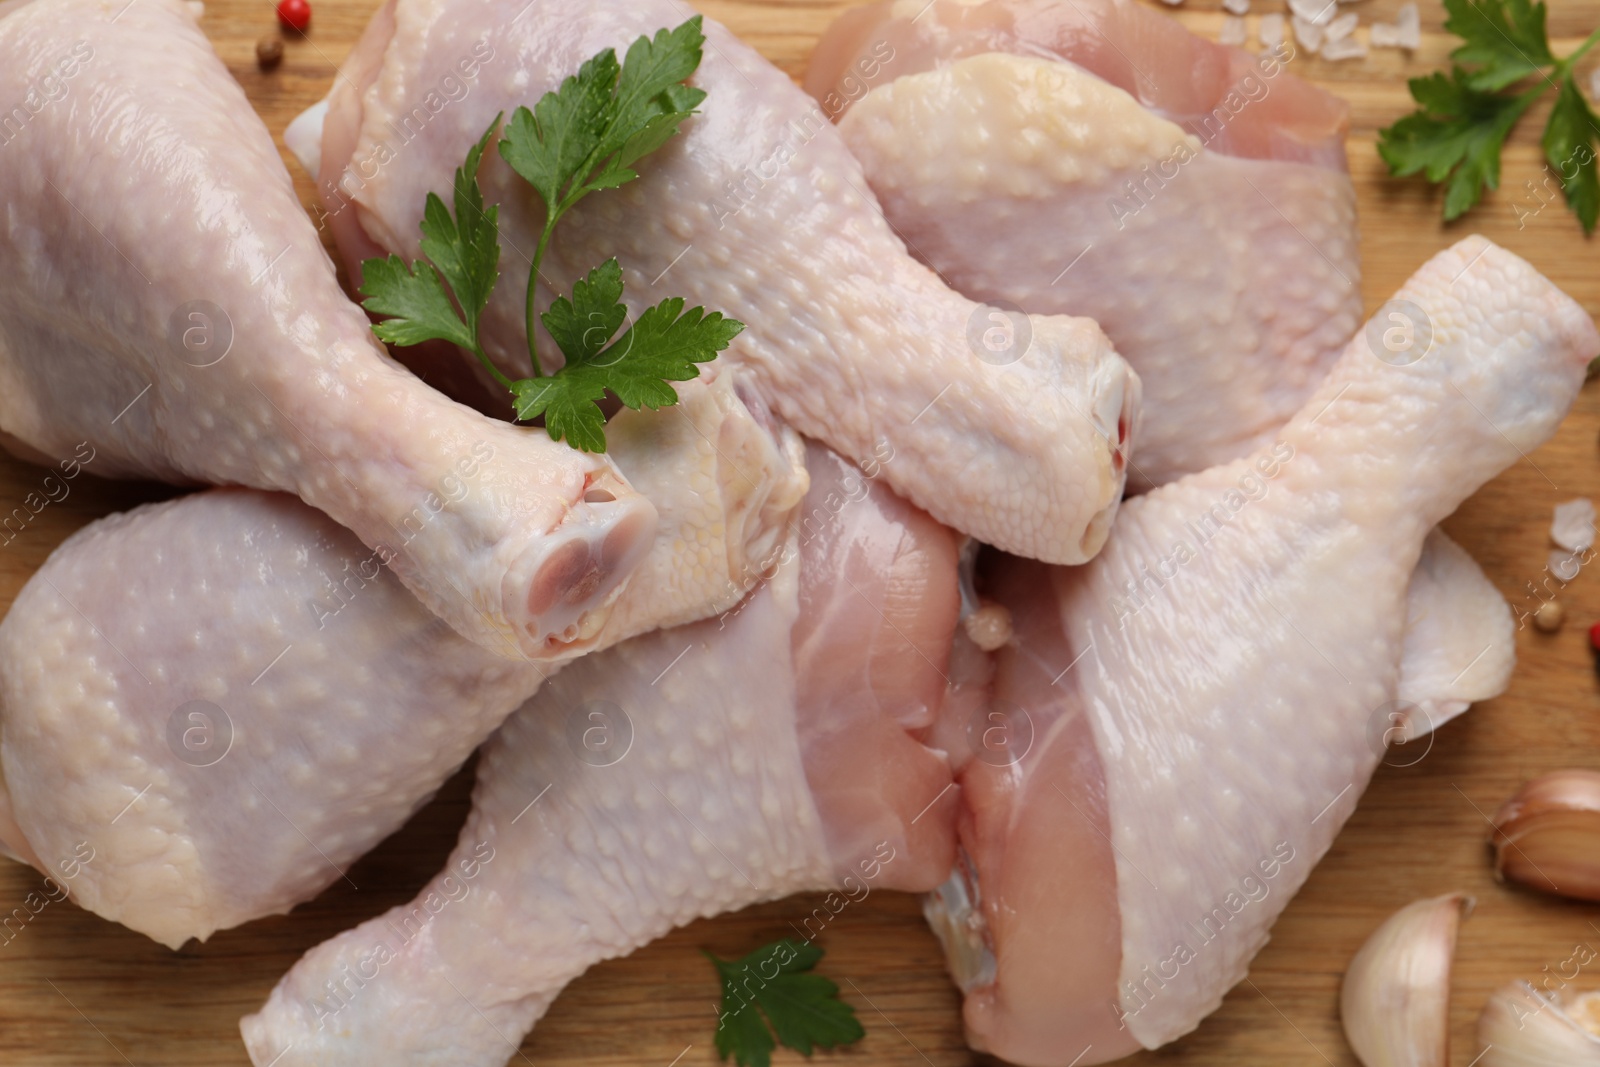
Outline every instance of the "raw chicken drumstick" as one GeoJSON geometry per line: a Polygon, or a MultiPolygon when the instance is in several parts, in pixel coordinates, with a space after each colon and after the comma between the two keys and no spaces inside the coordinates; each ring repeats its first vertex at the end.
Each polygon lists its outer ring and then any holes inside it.
{"type": "MultiPolygon", "coordinates": [[[[1382,757],[1399,696],[1442,704],[1477,695],[1450,690],[1444,672],[1402,678],[1408,586],[1429,530],[1478,487],[1546,440],[1569,408],[1600,342],[1590,317],[1521,259],[1475,236],[1432,258],[1349,346],[1327,380],[1273,443],[1246,458],[1173,482],[1124,506],[1106,550],[1087,568],[1051,568],[1007,557],[992,568],[986,593],[1013,609],[1016,641],[999,655],[992,709],[1027,727],[1033,743],[1014,762],[970,760],[961,770],[963,862],[931,908],[966,996],[965,1021],[972,1046],[1029,1067],[1100,1063],[1169,1042],[1194,1028],[1243,976],[1276,917],[1326,850],[1382,757]],[[1415,327],[1416,347],[1397,359],[1380,342],[1392,311],[1415,327]]],[[[1452,661],[1471,660],[1451,638],[1452,661]]]]}
{"type": "MultiPolygon", "coordinates": [[[[467,642],[420,605],[357,538],[288,495],[221,489],[103,519],[66,541],[21,591],[0,631],[0,843],[44,871],[86,840],[96,855],[73,885],[78,904],[171,946],[293,906],[337,880],[352,861],[400,825],[553,668],[504,658],[467,642]]],[[[622,412],[607,427],[613,456],[661,510],[655,544],[596,642],[604,645],[657,626],[675,626],[732,607],[784,546],[793,509],[807,487],[798,438],[740,403],[727,371],[714,380],[685,383],[682,404],[659,412],[622,412]]]]}
{"type": "Polygon", "coordinates": [[[1354,193],[1345,162],[1348,105],[1283,69],[1290,54],[1256,56],[1200,38],[1166,15],[1129,0],[906,0],[850,10],[827,32],[814,54],[806,85],[838,125],[892,225],[913,251],[963,294],[1030,312],[1086,315],[1097,320],[1143,381],[1143,411],[1129,486],[1141,490],[1238,457],[1269,441],[1317,386],[1362,319],[1354,193]]]}
{"type": "Polygon", "coordinates": [[[182,3],[166,0],[111,5],[95,0],[36,0],[0,8],[0,99],[22,100],[39,84],[54,95],[18,129],[8,126],[0,167],[0,383],[0,428],[26,457],[70,455],[80,441],[93,444],[95,474],[248,485],[295,492],[381,552],[415,595],[465,636],[508,657],[541,659],[578,652],[591,643],[628,575],[650,546],[654,512],[603,457],[581,454],[535,430],[492,421],[448,400],[388,359],[363,312],[344,296],[268,133],[182,3]]]}
{"type": "MultiPolygon", "coordinates": [[[[641,179],[586,199],[561,225],[540,271],[559,292],[612,255],[620,259],[633,312],[671,294],[722,311],[748,326],[724,357],[752,369],[759,389],[787,422],[859,463],[882,461],[888,484],[941,521],[986,542],[1056,563],[1080,563],[1098,551],[1122,488],[1139,385],[1096,325],[1087,319],[1026,317],[1003,352],[983,347],[989,310],[952,292],[929,270],[912,260],[882,214],[839,134],[785,75],[709,19],[704,59],[690,82],[710,94],[679,134],[640,165],[641,179]]],[[[365,257],[390,253],[417,259],[425,195],[450,189],[454,171],[499,112],[533,104],[594,54],[684,21],[686,8],[669,0],[604,0],[578,5],[551,0],[393,0],[377,13],[331,93],[321,135],[319,188],[352,275],[365,257]],[[441,110],[428,104],[441,83],[469,90],[441,110]]],[[[528,260],[508,249],[483,328],[488,353],[512,376],[529,374],[524,312],[528,260]]],[[[533,249],[545,218],[536,194],[492,151],[481,173],[487,201],[498,204],[507,245],[533,249]]]]}
{"type": "MultiPolygon", "coordinates": [[[[1349,111],[1343,101],[1283,70],[1284,56],[1256,56],[1198,37],[1164,14],[1125,0],[987,0],[978,4],[918,0],[853,8],[832,26],[814,53],[806,85],[840,127],[896,229],[954,286],[975,297],[1010,301],[1031,312],[1088,314],[1099,321],[1142,378],[1143,411],[1129,487],[1144,488],[1225,462],[1270,442],[1323,378],[1357,327],[1361,308],[1354,196],[1343,151],[1349,111]]],[[[1421,678],[1463,695],[1425,706],[1407,730],[1426,731],[1458,713],[1511,665],[1510,609],[1466,553],[1439,534],[1413,579],[1407,655],[1420,665],[1458,638],[1495,650],[1459,680],[1460,664],[1446,656],[1421,678]]]]}
{"type": "Polygon", "coordinates": [[[417,899],[311,950],[241,1028],[254,1063],[282,1067],[499,1067],[565,984],[594,963],[629,951],[692,919],[804,890],[838,887],[840,900],[879,888],[924,890],[943,880],[954,857],[954,797],[947,758],[919,742],[945,687],[944,671],[958,610],[956,542],[950,532],[823,449],[808,453],[814,487],[800,508],[800,551],[772,579],[726,617],[640,638],[565,667],[484,746],[471,814],[446,868],[417,899]],[[584,729],[611,730],[588,748],[584,729]]]}

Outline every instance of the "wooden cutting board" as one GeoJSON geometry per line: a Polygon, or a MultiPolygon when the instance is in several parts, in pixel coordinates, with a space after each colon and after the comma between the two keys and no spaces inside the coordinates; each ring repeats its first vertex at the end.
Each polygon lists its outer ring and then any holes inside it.
{"type": "MultiPolygon", "coordinates": [[[[1354,1063],[1337,1020],[1337,982],[1353,951],[1385,915],[1414,898],[1459,889],[1476,895],[1478,909],[1463,928],[1455,975],[1452,1064],[1465,1067],[1478,1053],[1473,1020],[1492,987],[1557,971],[1580,942],[1600,948],[1600,909],[1495,885],[1484,842],[1487,814],[1530,775],[1568,765],[1600,767],[1600,687],[1584,631],[1600,617],[1600,579],[1583,573],[1562,596],[1569,622],[1559,634],[1518,633],[1519,666],[1509,692],[1441,731],[1428,755],[1409,767],[1383,767],[1326,859],[1282,917],[1246,981],[1198,1031],[1160,1053],[1128,1062],[1255,1067],[1354,1063]]],[[[331,935],[412,896],[444,859],[465,813],[471,770],[458,775],[409,825],[350,870],[350,884],[340,883],[289,917],[258,922],[174,953],[65,903],[49,905],[0,948],[0,1066],[111,1065],[222,1067],[247,1063],[235,1026],[302,952],[331,935]]],[[[1423,0],[1424,45],[1414,56],[1388,50],[1343,64],[1300,58],[1292,67],[1350,100],[1355,114],[1349,157],[1360,199],[1365,300],[1373,310],[1430,254],[1476,229],[1530,260],[1595,314],[1600,314],[1600,255],[1562,206],[1544,208],[1524,185],[1543,177],[1537,143],[1543,112],[1523,124],[1506,154],[1502,190],[1461,225],[1440,225],[1437,198],[1421,183],[1389,181],[1373,149],[1376,131],[1410,109],[1403,79],[1441,67],[1451,46],[1438,0],[1423,0]]],[[[783,935],[818,902],[798,897],[694,925],[622,960],[597,967],[567,989],[521,1050],[521,1061],[542,1065],[713,1065],[716,983],[699,947],[731,956],[783,935]]],[[[956,996],[913,897],[878,892],[845,911],[821,939],[829,952],[821,969],[838,981],[869,1032],[860,1045],[825,1058],[855,1064],[953,1065],[980,1062],[963,1046],[956,996]]],[[[1486,487],[1445,524],[1515,605],[1545,567],[1551,507],[1574,496],[1600,496],[1600,387],[1590,387],[1554,440],[1486,487]]],[[[209,0],[202,24],[276,136],[294,114],[323,95],[377,1],[317,0],[310,37],[285,36],[286,62],[271,75],[255,69],[254,43],[278,36],[270,0],[209,0]]],[[[100,481],[80,478],[0,552],[0,605],[5,605],[63,538],[97,517],[170,493],[159,487],[100,481]]],[[[821,0],[709,0],[700,6],[798,78],[818,35],[846,4],[821,0]]],[[[1600,0],[1551,0],[1550,27],[1561,55],[1600,21],[1600,0]]],[[[0,511],[8,511],[42,483],[41,470],[0,457],[0,511]]],[[[0,912],[9,912],[42,884],[36,872],[0,862],[0,912]]],[[[1198,32],[1215,37],[1223,18],[1217,0],[1190,0],[1175,14],[1198,32]]],[[[1400,0],[1367,0],[1352,7],[1367,22],[1393,19],[1400,0]]],[[[291,163],[304,201],[311,203],[311,182],[291,163]]],[[[1578,980],[1600,988],[1600,970],[1578,980]]]]}

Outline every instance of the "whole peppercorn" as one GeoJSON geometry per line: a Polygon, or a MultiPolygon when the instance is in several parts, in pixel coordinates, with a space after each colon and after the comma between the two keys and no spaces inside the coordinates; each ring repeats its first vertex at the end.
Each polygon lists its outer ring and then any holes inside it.
{"type": "Polygon", "coordinates": [[[308,0],[279,0],[276,10],[277,16],[281,23],[286,27],[303,33],[309,27],[312,12],[308,0]]]}
{"type": "Polygon", "coordinates": [[[282,42],[275,39],[263,39],[257,42],[255,51],[258,68],[265,73],[277,68],[282,62],[284,51],[282,42]]]}
{"type": "Polygon", "coordinates": [[[1557,600],[1544,601],[1535,612],[1533,619],[1535,627],[1543,633],[1552,633],[1559,629],[1564,619],[1564,609],[1557,600]]]}

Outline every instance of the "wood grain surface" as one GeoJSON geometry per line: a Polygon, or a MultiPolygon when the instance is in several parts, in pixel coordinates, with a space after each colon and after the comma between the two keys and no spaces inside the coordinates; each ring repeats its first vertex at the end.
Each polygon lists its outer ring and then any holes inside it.
{"type": "MultiPolygon", "coordinates": [[[[1459,889],[1477,896],[1477,910],[1463,927],[1454,982],[1452,1065],[1464,1067],[1478,1054],[1473,1022],[1490,989],[1514,977],[1534,979],[1559,967],[1580,942],[1600,947],[1600,909],[1494,884],[1485,847],[1486,816],[1528,776],[1565,765],[1600,767],[1600,688],[1584,631],[1600,617],[1600,578],[1583,573],[1562,596],[1569,620],[1560,633],[1518,632],[1519,665],[1509,692],[1442,730],[1426,757],[1408,767],[1383,767],[1330,853],[1277,924],[1271,943],[1218,1013],[1177,1045],[1127,1062],[1178,1065],[1354,1065],[1337,1021],[1337,982],[1352,953],[1384,916],[1413,898],[1459,889]]],[[[50,904],[0,949],[0,1065],[202,1065],[222,1067],[247,1063],[236,1027],[303,950],[411,896],[444,859],[465,813],[470,767],[404,829],[355,866],[350,878],[287,917],[254,923],[174,953],[66,903],[50,904]]],[[[1403,79],[1442,66],[1451,45],[1437,0],[1422,0],[1424,44],[1414,55],[1388,50],[1346,64],[1299,58],[1292,67],[1350,100],[1355,114],[1349,155],[1360,199],[1364,298],[1373,310],[1429,255],[1475,229],[1527,258],[1595,314],[1600,313],[1600,257],[1563,206],[1538,207],[1526,184],[1544,176],[1537,144],[1543,111],[1524,122],[1506,153],[1502,189],[1460,225],[1440,225],[1437,198],[1424,184],[1388,180],[1374,150],[1376,131],[1410,109],[1403,79]]],[[[693,925],[626,958],[598,966],[568,988],[523,1047],[518,1062],[546,1065],[712,1065],[717,985],[700,946],[731,956],[786,933],[817,901],[795,898],[693,925]]],[[[839,981],[869,1033],[859,1046],[821,1058],[843,1064],[954,1065],[980,1062],[962,1044],[958,1001],[914,898],[882,892],[848,908],[824,935],[824,971],[839,981]]],[[[1578,495],[1600,496],[1600,386],[1592,386],[1554,440],[1487,486],[1445,524],[1515,605],[1546,566],[1551,505],[1578,495]]],[[[310,36],[286,34],[284,65],[269,75],[255,69],[254,43],[279,36],[270,0],[208,0],[203,26],[275,134],[326,91],[377,0],[317,0],[310,36]]],[[[88,477],[0,550],[0,606],[6,606],[51,550],[82,524],[172,490],[88,477]]],[[[788,0],[711,0],[700,5],[797,78],[819,33],[846,4],[788,0]]],[[[1600,21],[1600,0],[1550,0],[1550,27],[1561,55],[1600,21]]],[[[0,511],[8,511],[41,484],[42,470],[0,457],[0,511]]],[[[34,871],[0,862],[0,911],[9,911],[42,883],[34,871]]],[[[1175,14],[1197,31],[1215,37],[1223,17],[1217,0],[1190,0],[1175,14]]],[[[1399,0],[1368,0],[1353,6],[1365,22],[1393,18],[1399,0]]],[[[307,204],[310,181],[291,163],[307,204]]],[[[1600,988],[1600,968],[1578,982],[1600,988]]],[[[1258,10],[1278,10],[1276,0],[1257,0],[1258,10]]],[[[801,1059],[780,1050],[779,1064],[801,1059]]]]}

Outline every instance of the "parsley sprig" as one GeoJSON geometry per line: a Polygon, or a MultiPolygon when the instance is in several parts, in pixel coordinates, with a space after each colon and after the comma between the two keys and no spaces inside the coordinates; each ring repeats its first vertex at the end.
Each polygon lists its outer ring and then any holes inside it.
{"type": "Polygon", "coordinates": [[[1578,85],[1574,67],[1600,39],[1597,29],[1570,55],[1559,60],[1550,49],[1546,29],[1546,4],[1527,0],[1443,0],[1448,14],[1445,29],[1464,40],[1450,55],[1456,62],[1448,75],[1441,72],[1409,81],[1409,88],[1420,109],[1381,131],[1378,152],[1397,177],[1424,173],[1430,182],[1446,184],[1443,212],[1446,221],[1459,217],[1480,200],[1485,189],[1499,188],[1501,148],[1517,121],[1552,87],[1557,89],[1556,101],[1541,143],[1546,159],[1559,178],[1568,204],[1588,234],[1600,218],[1600,180],[1597,176],[1595,143],[1600,137],[1600,123],[1578,85]]]}
{"type": "Polygon", "coordinates": [[[469,349],[511,395],[518,420],[543,417],[548,435],[585,451],[605,452],[604,415],[597,403],[608,391],[630,408],[671,406],[679,397],[669,382],[690,380],[744,328],[742,323],[671,297],[645,310],[617,337],[627,317],[620,264],[612,257],[575,283],[571,297],[558,296],[541,316],[535,314],[536,288],[543,259],[558,223],[584,197],[637,179],[636,163],[665,144],[705,98],[706,92],[683,84],[700,64],[704,39],[699,15],[677,27],[635,40],[620,64],[613,49],[600,52],[531,109],[519,106],[502,129],[498,114],[455,173],[452,212],[437,194],[428,193],[421,227],[423,259],[408,264],[397,256],[363,262],[363,307],[387,318],[373,328],[379,339],[402,346],[440,339],[469,349]],[[499,276],[498,206],[485,206],[477,172],[497,130],[499,155],[537,192],[545,208],[544,222],[531,262],[525,301],[525,324],[532,376],[514,381],[494,364],[482,346],[479,323],[499,276]],[[546,375],[537,354],[535,321],[542,323],[566,361],[558,371],[546,375]]]}
{"type": "Polygon", "coordinates": [[[824,955],[821,947],[784,938],[735,961],[724,961],[706,951],[722,982],[720,1019],[714,1042],[723,1059],[733,1056],[738,1067],[770,1067],[772,1053],[778,1043],[810,1056],[815,1047],[831,1048],[860,1041],[865,1033],[851,1006],[838,999],[839,987],[829,979],[810,972],[824,955]]]}

